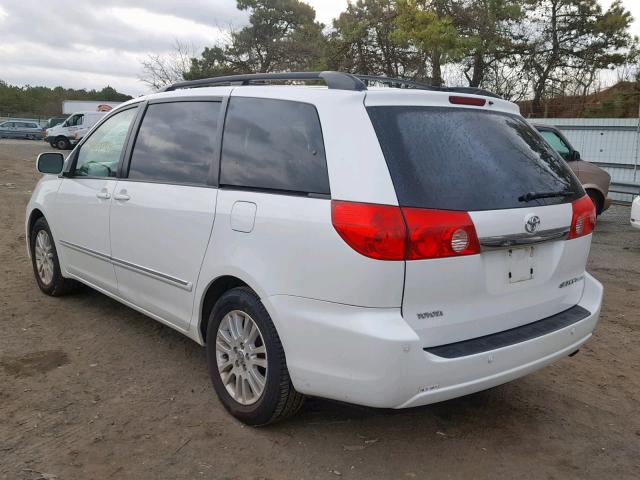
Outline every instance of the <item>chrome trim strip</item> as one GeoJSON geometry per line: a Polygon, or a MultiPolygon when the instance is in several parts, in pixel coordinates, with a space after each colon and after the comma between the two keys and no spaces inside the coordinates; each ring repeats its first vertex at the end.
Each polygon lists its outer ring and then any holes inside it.
{"type": "Polygon", "coordinates": [[[89,255],[107,261],[112,261],[110,256],[90,249],[68,242],[64,240],[60,240],[61,244],[69,248],[89,255]]]}
{"type": "Polygon", "coordinates": [[[479,239],[482,250],[504,249],[513,247],[531,245],[554,241],[563,240],[568,238],[570,227],[560,227],[541,231],[532,234],[524,233],[503,235],[499,236],[483,237],[479,239]]]}
{"type": "Polygon", "coordinates": [[[124,261],[102,253],[60,239],[61,244],[69,248],[77,251],[111,263],[135,272],[143,274],[150,277],[181,288],[187,291],[191,291],[193,287],[192,282],[185,281],[157,271],[139,265],[124,261]]]}

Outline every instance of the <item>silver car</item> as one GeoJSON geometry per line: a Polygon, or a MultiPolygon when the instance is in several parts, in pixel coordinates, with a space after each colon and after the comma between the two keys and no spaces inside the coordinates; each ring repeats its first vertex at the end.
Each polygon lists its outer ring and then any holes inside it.
{"type": "Polygon", "coordinates": [[[14,138],[39,139],[43,138],[43,130],[38,123],[32,121],[11,120],[0,123],[0,138],[14,138]]]}

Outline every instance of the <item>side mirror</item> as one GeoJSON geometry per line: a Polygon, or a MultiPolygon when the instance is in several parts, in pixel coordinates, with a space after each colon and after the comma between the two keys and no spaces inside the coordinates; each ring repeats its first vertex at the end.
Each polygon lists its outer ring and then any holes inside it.
{"type": "Polygon", "coordinates": [[[573,161],[579,161],[581,158],[580,154],[577,150],[573,150],[570,155],[570,160],[573,161]]]}
{"type": "Polygon", "coordinates": [[[63,154],[55,152],[47,152],[39,155],[36,162],[37,170],[42,173],[49,174],[59,174],[62,172],[64,164],[64,158],[63,154]]]}

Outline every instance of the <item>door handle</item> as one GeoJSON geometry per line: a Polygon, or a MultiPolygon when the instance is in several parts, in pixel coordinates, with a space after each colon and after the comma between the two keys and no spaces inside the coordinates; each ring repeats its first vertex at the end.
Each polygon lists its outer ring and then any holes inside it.
{"type": "Polygon", "coordinates": [[[96,192],[96,197],[100,199],[108,199],[112,196],[106,191],[101,191],[97,193],[96,192]]]}
{"type": "Polygon", "coordinates": [[[118,201],[127,201],[131,198],[130,197],[127,193],[126,190],[122,190],[122,191],[116,194],[115,194],[113,198],[118,201]]]}

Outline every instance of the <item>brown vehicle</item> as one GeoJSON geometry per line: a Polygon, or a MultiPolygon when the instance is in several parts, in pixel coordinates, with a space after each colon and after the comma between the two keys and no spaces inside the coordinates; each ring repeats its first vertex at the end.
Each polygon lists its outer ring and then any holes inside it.
{"type": "Polygon", "coordinates": [[[609,189],[611,177],[606,171],[594,164],[586,161],[582,161],[579,152],[575,150],[566,138],[557,128],[547,125],[533,125],[551,146],[555,150],[563,157],[582,184],[586,192],[592,200],[596,208],[597,216],[610,207],[611,199],[607,197],[609,189]]]}

